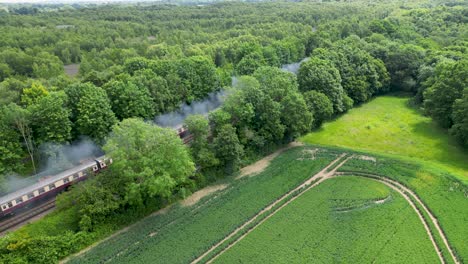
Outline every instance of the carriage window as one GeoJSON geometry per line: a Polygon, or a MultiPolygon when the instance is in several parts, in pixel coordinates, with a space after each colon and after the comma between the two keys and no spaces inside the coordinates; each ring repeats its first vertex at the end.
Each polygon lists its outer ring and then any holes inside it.
{"type": "Polygon", "coordinates": [[[2,205],[2,209],[5,210],[9,207],[5,204],[6,205],[2,205]]]}
{"type": "Polygon", "coordinates": [[[22,198],[18,198],[17,200],[16,198],[16,203],[18,204],[23,202],[23,199],[22,198]]]}
{"type": "Polygon", "coordinates": [[[69,182],[69,178],[67,177],[68,178],[64,178],[63,181],[64,183],[68,183],[69,182]]]}
{"type": "Polygon", "coordinates": [[[98,167],[97,166],[93,166],[93,171],[97,171],[98,169],[98,167]]]}
{"type": "Polygon", "coordinates": [[[76,175],[73,175],[73,179],[77,179],[79,177],[78,174],[74,174],[76,175]]]}
{"type": "Polygon", "coordinates": [[[12,202],[8,202],[8,207],[13,207],[13,206],[12,202]]]}
{"type": "Polygon", "coordinates": [[[49,187],[50,191],[51,190],[55,188],[55,184],[50,184],[49,187]]]}
{"type": "Polygon", "coordinates": [[[45,192],[45,189],[44,188],[40,188],[38,191],[40,195],[41,194],[45,192]]]}
{"type": "Polygon", "coordinates": [[[34,197],[34,194],[32,193],[28,193],[30,194],[27,194],[28,199],[30,199],[34,197]]]}

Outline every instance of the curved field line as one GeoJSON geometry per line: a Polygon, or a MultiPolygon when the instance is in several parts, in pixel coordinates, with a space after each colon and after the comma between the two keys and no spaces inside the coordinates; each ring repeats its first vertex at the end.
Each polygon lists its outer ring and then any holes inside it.
{"type": "MultiPolygon", "coordinates": [[[[381,183],[384,184],[390,188],[397,192],[406,200],[416,213],[420,219],[421,223],[422,223],[437,254],[441,263],[445,263],[445,261],[443,258],[441,251],[436,243],[432,233],[424,217],[420,211],[419,211],[414,203],[405,192],[396,186],[382,179],[379,179],[371,177],[367,177],[360,175],[355,175],[359,177],[364,177],[381,183]]],[[[354,175],[349,175],[352,176],[354,175]]]]}
{"type": "MultiPolygon", "coordinates": [[[[300,188],[307,187],[302,192],[292,198],[269,214],[269,215],[257,223],[245,233],[236,239],[228,246],[212,257],[207,263],[211,263],[218,257],[236,244],[256,228],[294,200],[322,182],[333,177],[344,175],[365,177],[382,183],[397,192],[406,200],[416,213],[424,227],[435,250],[439,258],[440,262],[446,264],[441,252],[441,251],[436,243],[429,226],[424,217],[409,196],[412,196],[423,208],[430,217],[434,225],[438,230],[455,263],[460,264],[451,249],[446,238],[437,221],[415,193],[398,182],[378,175],[341,172],[337,173],[336,170],[344,164],[351,156],[350,156],[329,172],[325,171],[334,165],[338,159],[334,161],[320,172],[310,178],[317,181],[310,186],[306,185],[301,185],[300,188]],[[322,176],[316,178],[321,172],[322,176]]],[[[246,226],[252,222],[265,212],[267,210],[263,210],[224,239],[191,263],[197,263],[207,255],[218,247],[224,242],[233,236],[246,226]]],[[[274,205],[278,203],[288,196],[286,195],[275,201],[274,205]]]]}
{"type": "Polygon", "coordinates": [[[436,228],[445,245],[451,256],[454,263],[459,264],[461,263],[457,258],[450,245],[447,238],[440,225],[438,221],[432,213],[422,201],[417,194],[416,194],[410,189],[397,181],[391,179],[380,175],[368,173],[356,172],[338,172],[337,175],[351,174],[356,176],[360,176],[368,178],[374,179],[392,184],[394,186],[410,196],[420,205],[429,217],[431,221],[436,228]]]}
{"type": "Polygon", "coordinates": [[[344,153],[329,164],[319,172],[314,175],[294,189],[288,192],[276,200],[264,209],[259,212],[239,227],[232,232],[190,263],[194,264],[200,262],[204,258],[219,247],[221,245],[233,237],[258,218],[266,213],[269,214],[266,218],[257,223],[243,235],[236,239],[227,247],[218,253],[206,263],[210,263],[216,258],[239,241],[258,226],[285,206],[310,189],[316,186],[326,179],[334,175],[337,169],[341,167],[351,156],[347,158],[340,163],[330,171],[327,170],[334,165],[344,157],[348,154],[344,153]],[[294,193],[304,188],[307,188],[276,209],[273,209],[274,207],[282,202],[290,196],[290,194],[294,193]]]}

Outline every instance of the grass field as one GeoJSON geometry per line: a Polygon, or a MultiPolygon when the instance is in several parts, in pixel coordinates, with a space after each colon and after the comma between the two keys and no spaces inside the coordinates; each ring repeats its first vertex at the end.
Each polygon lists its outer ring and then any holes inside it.
{"type": "Polygon", "coordinates": [[[301,141],[314,144],[343,147],[381,154],[388,154],[406,159],[411,158],[424,161],[429,165],[443,168],[448,170],[464,181],[468,183],[468,152],[459,147],[448,135],[446,131],[437,126],[430,118],[424,116],[408,104],[409,98],[393,96],[382,96],[374,99],[370,102],[351,110],[347,113],[333,121],[323,124],[322,128],[303,137],[301,141]]]}
{"type": "Polygon", "coordinates": [[[382,184],[369,179],[337,177],[326,181],[315,188],[308,191],[261,225],[242,240],[216,259],[214,263],[375,263],[437,263],[438,258],[418,217],[405,200],[398,194],[382,184]]]}

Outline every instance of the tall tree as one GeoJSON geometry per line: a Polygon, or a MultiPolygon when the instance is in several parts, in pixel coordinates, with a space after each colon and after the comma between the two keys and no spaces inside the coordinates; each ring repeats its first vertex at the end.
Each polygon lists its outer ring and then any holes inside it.
{"type": "Polygon", "coordinates": [[[77,111],[75,128],[78,135],[85,135],[90,137],[98,142],[102,142],[109,133],[112,127],[117,121],[117,120],[111,108],[110,102],[105,92],[102,88],[90,86],[84,86],[81,92],[81,96],[76,106],[76,113],[77,111]]]}
{"type": "Polygon", "coordinates": [[[462,93],[468,82],[468,61],[467,59],[456,62],[446,62],[439,64],[436,68],[436,76],[434,84],[427,89],[424,93],[424,105],[425,111],[439,123],[442,127],[447,128],[451,127],[453,123],[451,116],[452,112],[452,107],[455,100],[462,97],[462,93]]]}
{"type": "Polygon", "coordinates": [[[317,128],[326,120],[330,118],[333,114],[333,107],[332,103],[325,94],[317,91],[312,90],[304,93],[304,98],[306,102],[308,109],[313,115],[313,119],[312,128],[317,128]]]}
{"type": "Polygon", "coordinates": [[[165,129],[145,122],[139,119],[132,118],[126,119],[114,126],[113,130],[104,147],[104,149],[109,156],[113,158],[114,162],[111,169],[118,175],[115,179],[117,185],[121,187],[122,192],[126,202],[132,205],[142,205],[146,199],[153,198],[157,196],[166,198],[170,197],[176,186],[184,183],[188,181],[188,177],[194,172],[195,168],[187,148],[172,129],[165,129]]]}
{"type": "Polygon", "coordinates": [[[468,88],[464,88],[463,94],[462,98],[456,100],[453,106],[453,110],[452,117],[454,124],[450,130],[451,134],[455,136],[464,146],[468,147],[468,88]]]}
{"type": "Polygon", "coordinates": [[[71,112],[65,107],[66,95],[64,92],[52,92],[48,96],[40,98],[37,102],[29,107],[29,111],[31,112],[31,126],[32,126],[37,144],[40,145],[47,142],[64,143],[71,139],[71,132],[72,124],[69,118],[71,112]]]}
{"type": "Polygon", "coordinates": [[[146,87],[139,87],[128,78],[130,77],[123,77],[124,80],[115,80],[108,83],[104,87],[110,99],[113,111],[120,120],[131,117],[153,118],[154,114],[153,104],[150,93],[146,87]]]}
{"type": "Polygon", "coordinates": [[[316,58],[313,58],[308,61],[302,63],[299,69],[298,76],[299,87],[302,92],[306,92],[311,90],[315,90],[324,94],[332,101],[335,113],[343,112],[347,110],[343,102],[345,93],[341,84],[341,77],[338,71],[331,62],[316,58]]]}
{"type": "Polygon", "coordinates": [[[37,173],[35,162],[35,145],[33,137],[33,132],[31,123],[31,114],[28,110],[21,107],[11,102],[4,110],[5,118],[10,125],[14,127],[20,134],[24,145],[28,153],[33,167],[34,173],[37,173]]]}
{"type": "Polygon", "coordinates": [[[218,164],[218,161],[209,145],[208,138],[210,131],[208,120],[204,116],[200,115],[191,115],[184,121],[185,125],[189,132],[192,139],[190,142],[190,149],[195,162],[199,166],[205,168],[213,166],[218,164]]]}
{"type": "Polygon", "coordinates": [[[236,129],[232,125],[228,124],[221,127],[213,142],[215,150],[216,156],[224,167],[226,172],[229,174],[231,174],[239,169],[241,158],[244,153],[243,147],[240,143],[236,133],[236,129]]]}

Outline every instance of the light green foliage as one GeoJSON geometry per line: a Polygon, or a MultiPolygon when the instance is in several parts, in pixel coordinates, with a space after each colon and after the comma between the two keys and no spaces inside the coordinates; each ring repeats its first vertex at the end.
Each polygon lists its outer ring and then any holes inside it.
{"type": "Polygon", "coordinates": [[[228,263],[251,262],[259,263],[284,262],[290,263],[371,262],[377,258],[381,262],[395,263],[410,262],[437,262],[438,258],[421,222],[413,210],[401,196],[384,185],[368,179],[354,178],[337,178],[328,180],[304,194],[274,215],[245,237],[237,244],[221,255],[214,263],[228,263]],[[384,201],[380,204],[375,203],[379,200],[384,201]]]}
{"type": "Polygon", "coordinates": [[[156,114],[164,113],[177,107],[180,102],[180,97],[176,91],[172,91],[169,86],[167,80],[157,75],[152,71],[148,69],[146,69],[135,72],[131,79],[138,87],[142,87],[150,92],[151,97],[153,101],[153,106],[156,114]]]}
{"type": "Polygon", "coordinates": [[[188,151],[176,134],[172,129],[164,129],[144,122],[138,119],[127,119],[114,126],[113,131],[104,147],[107,154],[112,157],[114,161],[112,169],[116,176],[114,180],[121,189],[126,202],[135,205],[143,204],[146,199],[150,199],[157,196],[166,197],[170,197],[176,186],[187,181],[189,176],[194,172],[195,168],[188,151]]]}
{"type": "Polygon", "coordinates": [[[337,146],[379,153],[402,156],[406,158],[416,158],[447,169],[455,173],[460,179],[468,180],[468,154],[447,136],[446,132],[440,128],[429,118],[423,116],[414,109],[408,106],[408,98],[389,96],[384,96],[375,99],[368,103],[358,108],[350,110],[348,114],[341,116],[335,121],[323,124],[323,129],[304,136],[301,140],[305,142],[323,145],[337,146]]]}
{"type": "Polygon", "coordinates": [[[62,61],[57,57],[46,52],[41,52],[34,56],[34,62],[32,67],[33,69],[33,73],[34,77],[48,79],[63,74],[64,72],[62,61]]]}
{"type": "Polygon", "coordinates": [[[22,104],[26,106],[29,106],[35,104],[39,99],[48,95],[49,93],[47,90],[41,83],[37,82],[33,82],[31,86],[31,87],[23,89],[21,99],[22,104]]]}

